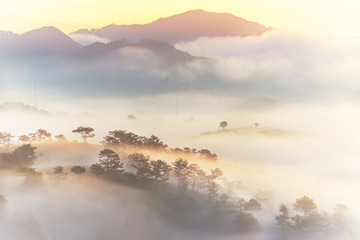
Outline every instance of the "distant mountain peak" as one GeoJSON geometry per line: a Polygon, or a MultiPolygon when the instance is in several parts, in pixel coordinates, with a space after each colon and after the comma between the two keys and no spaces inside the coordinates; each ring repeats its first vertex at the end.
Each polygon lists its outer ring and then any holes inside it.
{"type": "Polygon", "coordinates": [[[73,33],[80,34],[92,34],[107,39],[110,41],[127,38],[131,41],[138,41],[141,39],[150,39],[160,41],[165,41],[169,43],[174,44],[179,42],[190,41],[194,40],[200,37],[214,37],[235,36],[239,36],[243,37],[248,36],[258,36],[272,29],[261,24],[244,19],[228,13],[224,13],[208,12],[201,9],[197,9],[163,18],[160,18],[148,24],[120,25],[112,24],[99,29],[90,29],[92,30],[82,29],[73,33]]]}
{"type": "Polygon", "coordinates": [[[25,34],[18,35],[17,39],[17,45],[21,47],[25,47],[27,48],[31,47],[31,51],[37,52],[40,51],[49,51],[49,50],[54,52],[63,51],[80,47],[78,43],[73,40],[67,35],[55,27],[51,26],[46,26],[41,28],[29,31],[24,33],[25,34]]]}

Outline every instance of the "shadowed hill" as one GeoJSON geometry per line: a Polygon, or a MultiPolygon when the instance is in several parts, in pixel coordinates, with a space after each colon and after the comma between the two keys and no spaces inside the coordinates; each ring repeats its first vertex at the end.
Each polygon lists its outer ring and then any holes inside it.
{"type": "Polygon", "coordinates": [[[97,42],[84,47],[78,51],[75,55],[80,58],[91,59],[99,57],[104,57],[118,50],[125,49],[139,49],[148,50],[161,57],[165,59],[167,63],[181,63],[192,60],[195,58],[186,52],[181,51],[177,49],[171,45],[165,42],[156,41],[152,40],[142,40],[138,42],[129,42],[126,40],[116,40],[106,44],[97,42]]]}

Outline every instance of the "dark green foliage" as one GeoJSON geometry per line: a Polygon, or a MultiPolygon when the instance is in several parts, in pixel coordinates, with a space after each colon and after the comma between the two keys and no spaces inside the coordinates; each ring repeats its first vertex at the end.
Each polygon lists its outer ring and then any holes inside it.
{"type": "Polygon", "coordinates": [[[84,167],[79,166],[75,166],[71,168],[71,172],[75,173],[76,174],[81,174],[86,172],[86,168],[84,167]]]}
{"type": "Polygon", "coordinates": [[[11,168],[9,167],[27,166],[27,167],[32,165],[36,159],[36,155],[35,150],[37,148],[29,144],[27,144],[19,147],[14,150],[13,152],[9,153],[1,153],[0,156],[1,161],[0,162],[0,166],[2,167],[11,168]]]}

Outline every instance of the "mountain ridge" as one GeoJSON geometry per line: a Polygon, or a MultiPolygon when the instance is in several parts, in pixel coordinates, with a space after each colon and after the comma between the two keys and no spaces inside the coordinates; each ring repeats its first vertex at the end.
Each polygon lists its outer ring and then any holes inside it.
{"type": "Polygon", "coordinates": [[[99,37],[105,38],[111,41],[125,38],[132,41],[137,41],[143,39],[149,39],[161,41],[165,41],[169,43],[174,44],[179,42],[190,41],[194,40],[200,37],[204,37],[247,36],[258,36],[267,31],[273,30],[273,27],[267,27],[261,24],[244,19],[228,13],[223,13],[209,12],[202,10],[191,10],[186,12],[159,19],[147,24],[139,24],[121,25],[113,24],[97,29],[80,29],[70,34],[86,34],[95,35],[99,37]]]}

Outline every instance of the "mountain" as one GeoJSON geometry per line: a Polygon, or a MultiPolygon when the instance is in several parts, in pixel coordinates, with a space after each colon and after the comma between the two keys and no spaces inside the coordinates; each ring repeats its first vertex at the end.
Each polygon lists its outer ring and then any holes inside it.
{"type": "Polygon", "coordinates": [[[9,39],[12,41],[3,41],[1,47],[4,51],[11,54],[15,53],[26,54],[52,54],[61,53],[78,49],[82,46],[76,42],[64,33],[54,27],[43,27],[39,29],[32,30],[20,35],[11,34],[6,32],[0,33],[0,39],[9,39]]]}
{"type": "Polygon", "coordinates": [[[51,27],[42,27],[42,28],[30,31],[18,36],[17,41],[17,45],[26,48],[32,47],[32,51],[49,51],[57,52],[69,50],[76,49],[81,46],[73,40],[68,36],[55,27],[49,26],[51,27]]]}
{"type": "Polygon", "coordinates": [[[165,63],[170,64],[182,63],[184,62],[193,60],[195,58],[186,52],[181,51],[177,49],[173,46],[165,42],[144,39],[137,42],[131,42],[124,40],[117,40],[110,42],[106,44],[97,42],[89,45],[82,48],[77,52],[75,56],[86,59],[95,59],[101,57],[105,57],[111,54],[118,52],[117,50],[125,49],[138,50],[146,50],[150,51],[159,57],[163,59],[165,63]]]}
{"type": "Polygon", "coordinates": [[[234,36],[257,36],[272,29],[271,27],[266,27],[258,23],[252,22],[228,13],[220,13],[208,12],[201,10],[194,10],[165,18],[161,18],[151,23],[142,25],[111,25],[98,29],[90,29],[92,30],[82,29],[71,34],[90,34],[105,38],[111,41],[125,38],[131,41],[137,41],[141,39],[149,39],[167,42],[173,44],[180,42],[195,40],[200,37],[211,37],[234,36]]]}
{"type": "Polygon", "coordinates": [[[6,43],[12,40],[16,35],[17,34],[7,31],[0,31],[0,42],[1,44],[6,43]]]}

